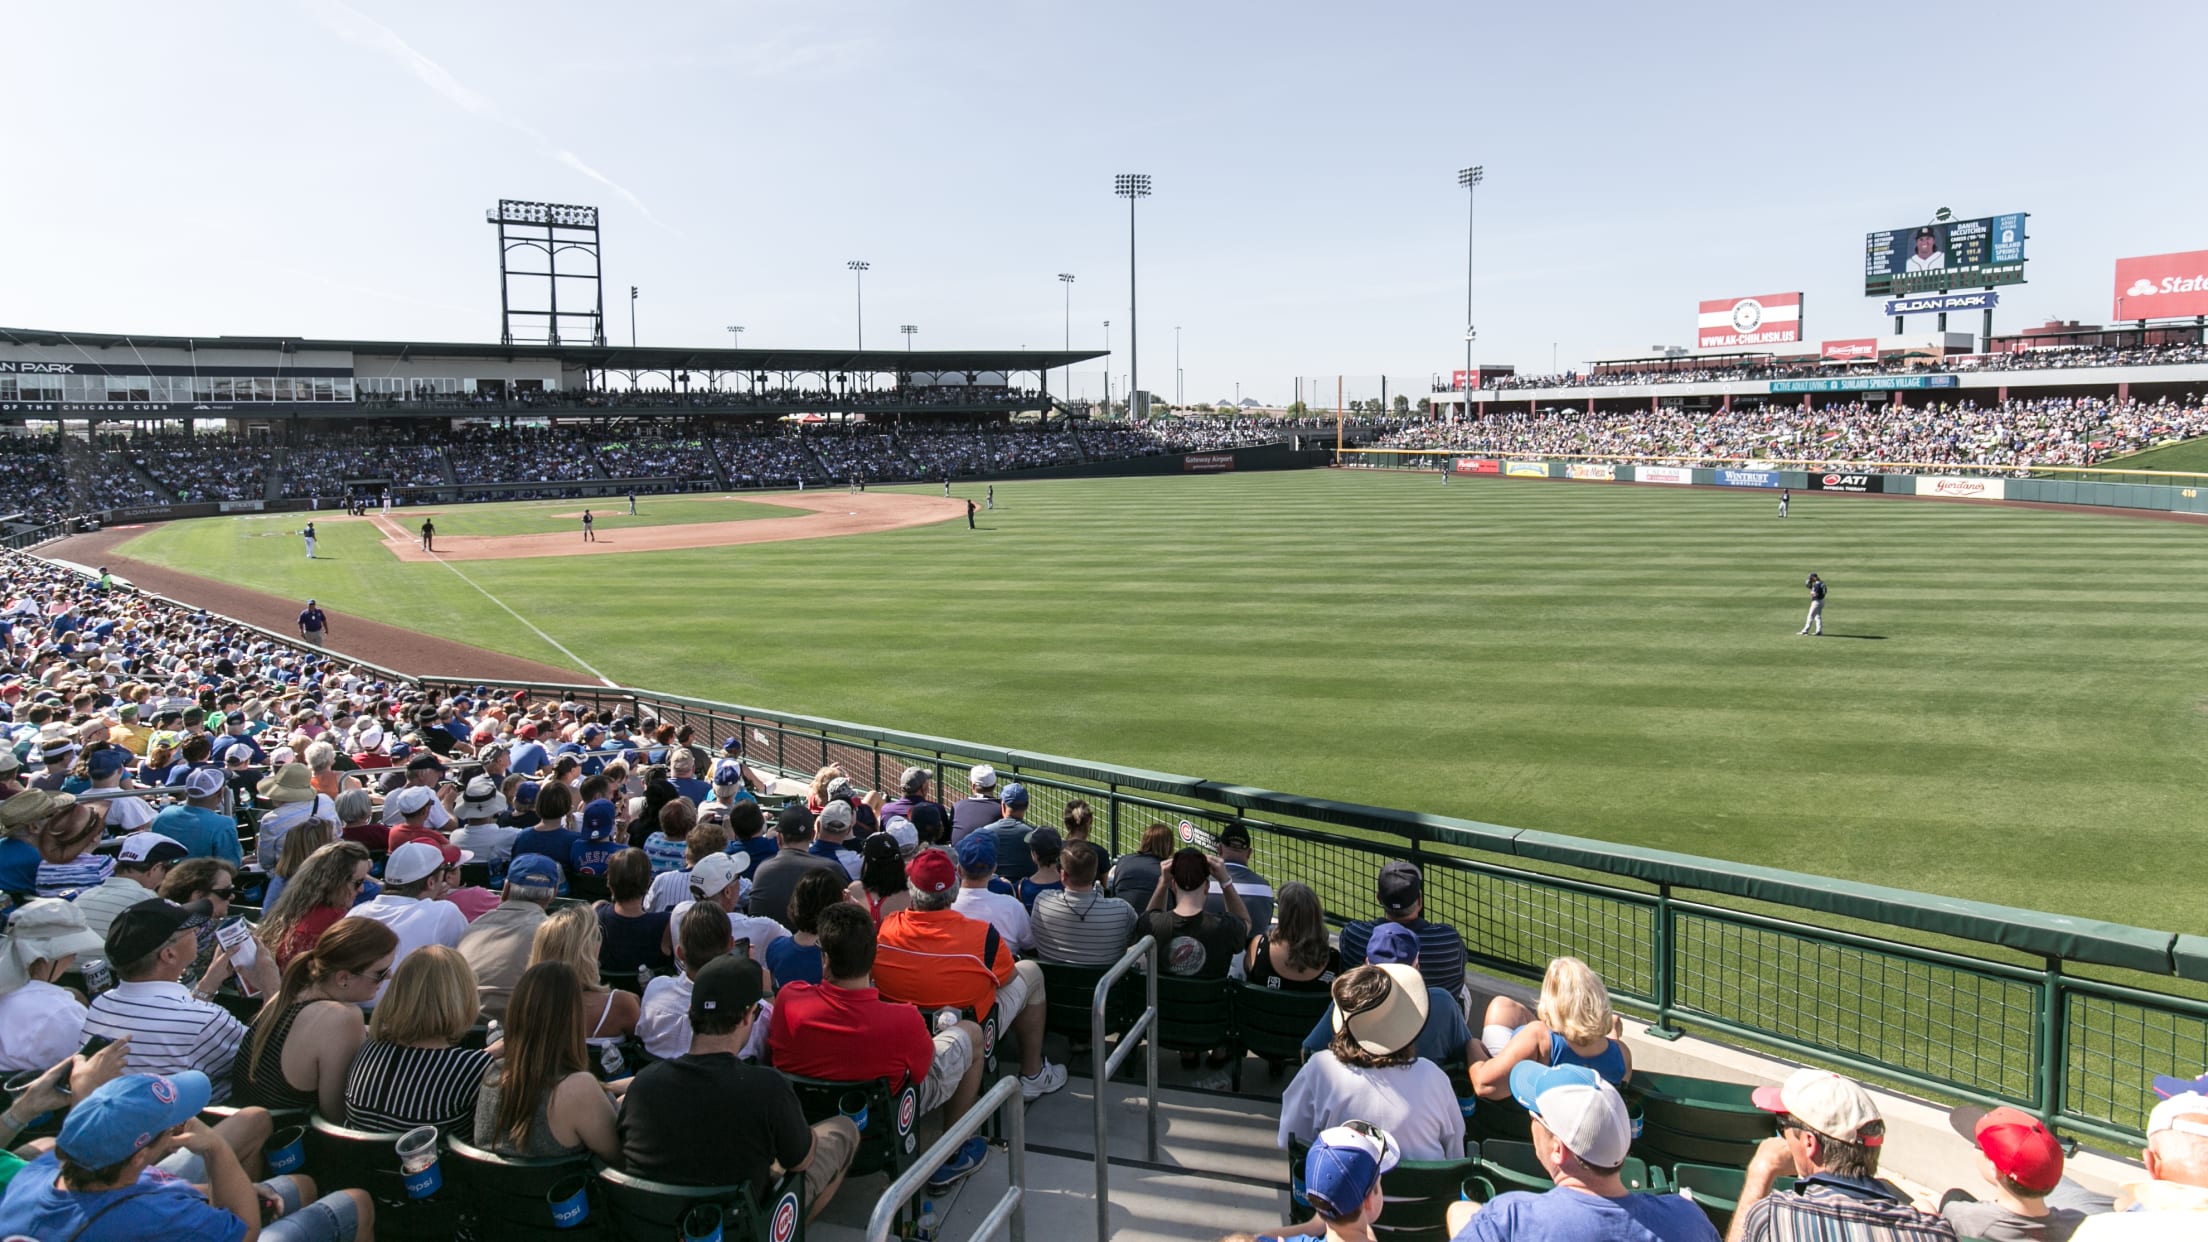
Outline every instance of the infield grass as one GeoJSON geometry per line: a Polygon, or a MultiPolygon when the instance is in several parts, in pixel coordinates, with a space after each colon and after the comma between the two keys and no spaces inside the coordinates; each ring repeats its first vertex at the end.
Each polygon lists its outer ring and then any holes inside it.
{"type": "MultiPolygon", "coordinates": [[[[2185,900],[2182,860],[2197,855],[2192,786],[2208,753],[2208,695],[2191,674],[2208,654],[2208,529],[2108,515],[1798,493],[1783,523],[1768,492],[1459,480],[1444,489],[1432,473],[1328,472],[1000,484],[978,532],[955,523],[859,537],[609,557],[466,563],[466,574],[620,683],[1305,793],[1448,814],[2174,930],[2208,933],[2208,910],[2185,900]],[[1811,569],[1831,583],[1825,639],[1799,638],[1811,569]]],[[[561,658],[442,565],[392,562],[364,524],[330,524],[327,562],[304,562],[295,536],[265,544],[272,519],[207,519],[155,528],[124,553],[289,596],[316,595],[342,625],[350,613],[555,663],[561,658]]],[[[439,528],[476,533],[472,508],[439,528]]]]}

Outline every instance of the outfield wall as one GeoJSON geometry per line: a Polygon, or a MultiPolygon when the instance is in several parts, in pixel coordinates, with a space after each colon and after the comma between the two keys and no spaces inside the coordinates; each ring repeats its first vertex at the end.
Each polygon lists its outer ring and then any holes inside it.
{"type": "Polygon", "coordinates": [[[1915,496],[2208,514],[2208,474],[2044,467],[2018,478],[2016,469],[1933,464],[1886,466],[1873,471],[1857,463],[1750,461],[1718,465],[1653,464],[1612,457],[1511,457],[1409,450],[1346,450],[1339,456],[1342,467],[1424,471],[1480,478],[1559,480],[1915,496]]]}

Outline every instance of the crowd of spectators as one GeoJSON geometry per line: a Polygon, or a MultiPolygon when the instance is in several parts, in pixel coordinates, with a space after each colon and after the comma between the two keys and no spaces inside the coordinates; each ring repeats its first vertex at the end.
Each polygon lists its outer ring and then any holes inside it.
{"type": "Polygon", "coordinates": [[[509,428],[473,427],[454,433],[443,448],[457,480],[463,484],[583,481],[598,478],[590,451],[592,436],[573,428],[509,428]]]}
{"type": "Polygon", "coordinates": [[[1497,410],[1469,423],[1416,425],[1384,438],[1380,446],[1521,455],[1616,455],[1672,464],[1725,460],[1809,460],[1856,465],[1909,463],[2006,467],[2084,466],[2169,441],[2208,433],[2208,407],[2191,398],[2148,402],[2077,398],[2020,399],[1984,407],[1970,400],[1902,408],[1883,403],[1842,403],[1813,408],[1777,403],[1726,411],[1588,412],[1568,408],[1529,413],[1497,410]]]}
{"type": "Polygon", "coordinates": [[[59,520],[73,507],[58,436],[21,436],[8,439],[5,452],[0,452],[0,516],[9,516],[30,524],[43,525],[59,520]]]}
{"type": "Polygon", "coordinates": [[[962,384],[912,384],[878,387],[849,384],[785,385],[745,384],[741,376],[727,377],[724,385],[709,385],[701,372],[696,384],[679,387],[524,389],[462,393],[421,391],[396,394],[361,392],[355,402],[365,409],[444,410],[470,414],[562,412],[575,409],[618,411],[642,410],[699,411],[785,407],[813,412],[894,407],[936,407],[950,405],[1034,409],[1042,396],[1037,390],[1000,385],[962,384]]]}
{"type": "Polygon", "coordinates": [[[659,431],[646,426],[624,425],[592,440],[592,448],[607,475],[614,478],[670,478],[686,480],[710,479],[716,476],[704,437],[659,431]]]}
{"type": "MultiPolygon", "coordinates": [[[[1750,359],[1719,366],[1696,366],[1691,358],[1644,366],[1614,364],[1592,372],[1569,371],[1557,374],[1491,376],[1483,378],[1482,389],[1501,391],[1548,388],[1595,388],[1632,385],[1705,383],[1813,377],[1835,374],[1877,374],[1900,370],[1983,371],[2025,371],[2095,367],[2172,365],[2208,363],[2208,342],[2144,347],[2092,346],[2057,346],[1941,357],[1924,354],[1884,363],[1864,362],[1841,369],[1826,365],[1821,359],[1782,360],[1774,357],[1750,359]]],[[[1436,384],[1435,391],[1449,391],[1445,385],[1436,384]]]]}
{"type": "Polygon", "coordinates": [[[285,446],[282,461],[282,494],[287,497],[338,497],[344,494],[347,480],[388,480],[399,486],[422,486],[446,483],[440,446],[418,442],[411,434],[365,435],[336,440],[315,440],[285,446]]]}
{"type": "Polygon", "coordinates": [[[132,464],[173,493],[181,504],[216,500],[263,500],[272,456],[267,440],[255,437],[177,432],[132,436],[106,455],[96,498],[103,507],[160,502],[160,497],[129,472],[132,464]],[[136,500],[121,499],[132,493],[146,498],[136,500]]]}
{"type": "Polygon", "coordinates": [[[718,455],[731,484],[737,487],[782,487],[818,483],[826,479],[820,463],[801,438],[776,431],[762,434],[716,436],[710,443],[718,455]]]}

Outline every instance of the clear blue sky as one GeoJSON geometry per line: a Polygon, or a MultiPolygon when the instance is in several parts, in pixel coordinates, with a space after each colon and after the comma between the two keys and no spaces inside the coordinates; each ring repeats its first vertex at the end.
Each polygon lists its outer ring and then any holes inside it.
{"type": "Polygon", "coordinates": [[[481,213],[501,196],[596,204],[605,210],[610,337],[627,340],[626,286],[637,283],[643,341],[710,345],[743,322],[745,345],[841,345],[854,335],[850,258],[868,259],[867,342],[887,346],[912,322],[923,347],[1054,347],[1064,340],[1060,271],[1074,271],[1073,340],[1094,347],[1108,318],[1126,371],[1126,213],[1112,174],[1148,171],[1157,191],[1141,208],[1143,386],[1170,394],[1175,324],[1182,324],[1187,396],[1286,399],[1296,374],[1431,374],[1462,360],[1465,200],[1454,171],[1484,163],[1475,301],[1480,360],[1546,370],[1554,342],[1564,363],[1691,341],[1697,299],[1804,289],[1811,339],[1878,332],[1877,305],[1860,296],[1861,235],[1951,207],[1960,215],[2031,211],[2032,284],[2004,293],[1998,327],[2106,315],[2115,257],[2208,246],[2198,64],[2208,4],[1811,5],[1124,3],[360,4],[305,0],[287,5],[15,5],[0,103],[11,118],[0,324],[91,330],[490,340],[497,334],[495,246],[481,213]]]}

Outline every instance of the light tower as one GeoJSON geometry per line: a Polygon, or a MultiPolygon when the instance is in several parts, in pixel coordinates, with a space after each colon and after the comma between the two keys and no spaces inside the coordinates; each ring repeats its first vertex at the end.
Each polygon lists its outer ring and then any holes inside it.
{"type": "Polygon", "coordinates": [[[1128,397],[1130,417],[1138,416],[1140,399],[1139,376],[1139,321],[1137,313],[1135,202],[1151,195],[1151,177],[1146,174],[1120,174],[1114,177],[1114,194],[1129,201],[1130,243],[1130,303],[1129,326],[1130,362],[1128,397]]]}
{"type": "Polygon", "coordinates": [[[870,268],[870,262],[862,260],[852,260],[847,262],[847,268],[854,273],[856,284],[857,328],[858,348],[863,351],[863,273],[870,268]]]}
{"type": "Polygon", "coordinates": [[[1473,372],[1473,355],[1472,344],[1476,337],[1473,316],[1473,295],[1472,291],[1476,189],[1484,181],[1484,166],[1477,165],[1460,169],[1457,182],[1468,190],[1467,299],[1467,308],[1465,320],[1466,360],[1462,389],[1463,412],[1468,421],[1470,413],[1470,390],[1473,372]]]}

